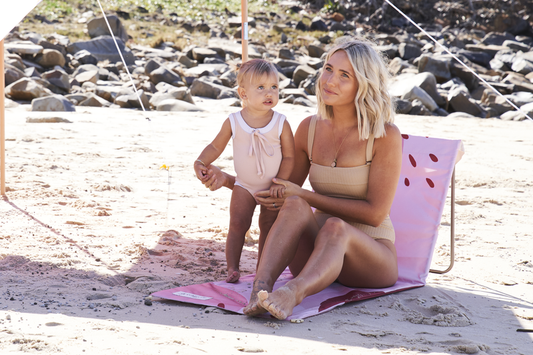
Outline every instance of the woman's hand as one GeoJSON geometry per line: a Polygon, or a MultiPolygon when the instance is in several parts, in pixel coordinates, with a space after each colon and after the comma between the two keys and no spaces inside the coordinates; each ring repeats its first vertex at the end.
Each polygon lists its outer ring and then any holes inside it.
{"type": "Polygon", "coordinates": [[[221,170],[221,169],[214,165],[209,165],[206,170],[202,178],[200,179],[204,186],[212,191],[218,190],[221,187],[227,185],[227,176],[221,170]]]}
{"type": "Polygon", "coordinates": [[[281,185],[286,189],[283,192],[283,196],[278,197],[272,196],[269,190],[259,191],[254,195],[256,199],[260,204],[264,206],[269,210],[279,210],[283,206],[285,199],[290,196],[297,195],[301,191],[301,187],[287,180],[280,179],[275,177],[272,181],[276,184],[281,185]]]}

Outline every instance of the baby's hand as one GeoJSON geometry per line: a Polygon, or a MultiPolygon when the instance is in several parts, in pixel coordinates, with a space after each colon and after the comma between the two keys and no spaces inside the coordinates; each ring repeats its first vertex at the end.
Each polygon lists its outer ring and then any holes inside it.
{"type": "Polygon", "coordinates": [[[285,191],[285,186],[278,184],[273,183],[270,188],[270,196],[274,198],[283,198],[283,195],[285,191]]]}
{"type": "Polygon", "coordinates": [[[204,181],[207,176],[207,167],[198,161],[195,161],[194,165],[194,169],[197,177],[200,181],[204,182],[204,181]]]}

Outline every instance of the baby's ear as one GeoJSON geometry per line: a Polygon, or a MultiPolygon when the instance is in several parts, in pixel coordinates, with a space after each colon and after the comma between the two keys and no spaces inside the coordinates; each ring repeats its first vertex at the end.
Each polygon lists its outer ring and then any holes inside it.
{"type": "Polygon", "coordinates": [[[246,98],[246,94],[244,88],[240,87],[238,87],[237,91],[241,99],[245,99],[246,98]]]}

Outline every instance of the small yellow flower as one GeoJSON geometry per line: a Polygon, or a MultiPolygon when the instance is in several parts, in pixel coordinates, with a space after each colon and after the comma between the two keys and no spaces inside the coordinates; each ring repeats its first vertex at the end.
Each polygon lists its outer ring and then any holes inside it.
{"type": "Polygon", "coordinates": [[[158,169],[163,169],[168,170],[171,168],[169,167],[164,164],[158,169]]]}

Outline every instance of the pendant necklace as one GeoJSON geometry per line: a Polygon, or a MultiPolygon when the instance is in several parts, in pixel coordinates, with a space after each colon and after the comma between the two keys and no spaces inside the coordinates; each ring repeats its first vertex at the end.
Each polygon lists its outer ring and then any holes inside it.
{"type": "MultiPolygon", "coordinates": [[[[337,155],[342,145],[353,128],[353,126],[346,134],[338,148],[336,148],[334,159],[330,166],[332,167],[336,167],[337,165],[337,155]]],[[[334,139],[334,144],[336,144],[336,138],[335,136],[333,126],[332,128],[332,132],[334,139]]]]}

